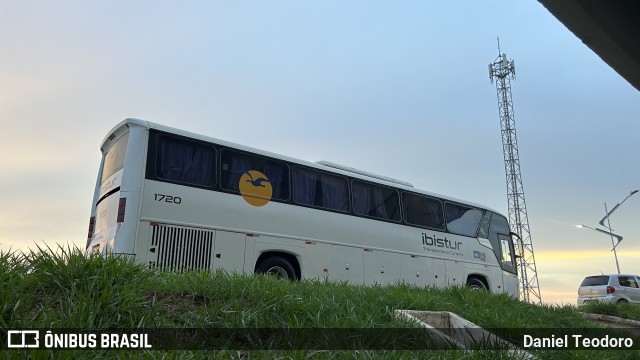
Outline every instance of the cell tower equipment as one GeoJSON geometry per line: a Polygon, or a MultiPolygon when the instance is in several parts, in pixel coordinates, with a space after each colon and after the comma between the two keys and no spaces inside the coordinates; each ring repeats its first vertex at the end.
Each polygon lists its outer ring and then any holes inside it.
{"type": "Polygon", "coordinates": [[[515,69],[514,60],[508,61],[506,54],[500,54],[500,46],[498,41],[498,56],[494,62],[489,64],[489,76],[492,84],[495,80],[496,85],[502,138],[506,177],[508,204],[509,220],[511,228],[519,237],[516,251],[520,280],[520,297],[523,301],[540,304],[541,300],[533,248],[530,232],[520,167],[510,81],[515,78],[515,69]]]}

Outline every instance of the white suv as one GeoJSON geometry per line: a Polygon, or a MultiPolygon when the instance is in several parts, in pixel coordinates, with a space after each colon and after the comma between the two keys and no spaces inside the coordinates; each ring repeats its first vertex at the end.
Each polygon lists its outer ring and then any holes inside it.
{"type": "Polygon", "coordinates": [[[620,274],[612,274],[608,275],[599,275],[586,277],[581,284],[578,290],[577,306],[596,301],[611,303],[620,302],[640,303],[640,276],[636,275],[620,274]]]}

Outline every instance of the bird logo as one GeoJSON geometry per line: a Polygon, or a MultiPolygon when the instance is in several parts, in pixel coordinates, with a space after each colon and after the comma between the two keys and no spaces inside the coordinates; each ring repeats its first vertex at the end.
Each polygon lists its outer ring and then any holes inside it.
{"type": "Polygon", "coordinates": [[[264,206],[272,199],[272,186],[270,180],[262,173],[256,170],[249,170],[240,177],[239,184],[239,191],[246,202],[254,206],[264,206]]]}

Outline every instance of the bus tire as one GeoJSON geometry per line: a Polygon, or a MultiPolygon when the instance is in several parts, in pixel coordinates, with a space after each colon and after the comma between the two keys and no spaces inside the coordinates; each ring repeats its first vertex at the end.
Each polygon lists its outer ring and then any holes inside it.
{"type": "Polygon", "coordinates": [[[278,256],[271,256],[261,261],[261,263],[257,267],[255,272],[265,274],[276,276],[278,278],[288,280],[297,280],[297,277],[295,269],[290,262],[286,259],[282,257],[278,256]]]}
{"type": "Polygon", "coordinates": [[[488,290],[486,285],[483,281],[478,278],[474,277],[470,277],[469,279],[468,277],[466,284],[469,289],[476,291],[476,290],[480,290],[484,291],[488,290]]]}

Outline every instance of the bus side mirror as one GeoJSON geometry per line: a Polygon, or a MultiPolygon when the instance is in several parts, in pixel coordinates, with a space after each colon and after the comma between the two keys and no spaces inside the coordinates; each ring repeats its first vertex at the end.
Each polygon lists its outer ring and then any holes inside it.
{"type": "MultiPolygon", "coordinates": [[[[510,232],[509,235],[518,239],[520,252],[522,252],[522,240],[520,236],[516,233],[514,232],[510,232]]],[[[519,255],[515,253],[513,254],[514,258],[517,259],[523,258],[523,255],[519,255]]],[[[514,245],[515,247],[515,244],[514,245]]]]}

